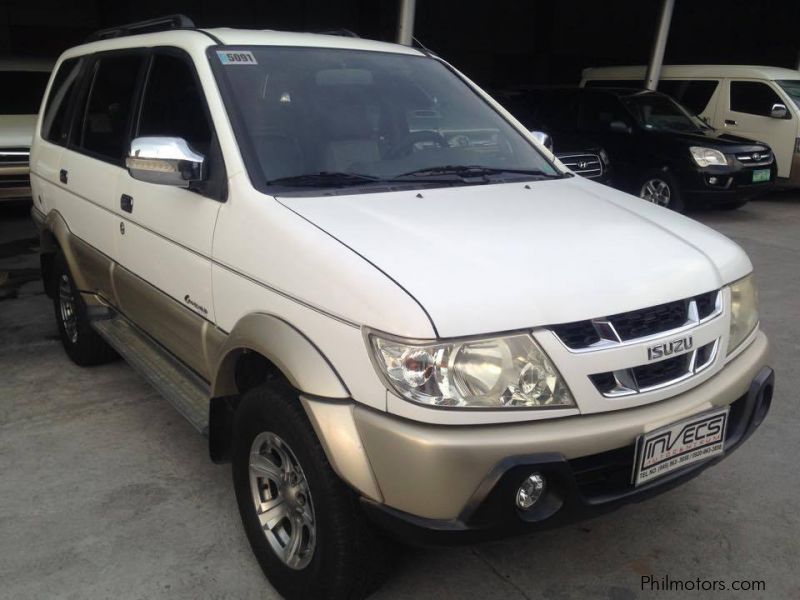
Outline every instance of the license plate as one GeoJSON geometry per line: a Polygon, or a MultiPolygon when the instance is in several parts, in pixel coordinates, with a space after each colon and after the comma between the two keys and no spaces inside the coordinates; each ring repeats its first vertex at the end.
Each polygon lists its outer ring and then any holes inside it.
{"type": "Polygon", "coordinates": [[[634,464],[633,485],[638,486],[695,463],[709,459],[724,452],[724,443],[729,414],[729,407],[697,415],[640,436],[637,440],[634,464]]]}
{"type": "Polygon", "coordinates": [[[770,169],[757,169],[752,172],[752,183],[762,182],[766,182],[770,181],[771,173],[770,169]]]}

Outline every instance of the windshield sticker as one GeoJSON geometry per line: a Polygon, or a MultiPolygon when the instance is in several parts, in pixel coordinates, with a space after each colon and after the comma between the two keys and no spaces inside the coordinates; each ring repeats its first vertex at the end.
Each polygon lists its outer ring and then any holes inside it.
{"type": "Polygon", "coordinates": [[[256,65],[258,64],[252,52],[246,51],[238,51],[234,52],[228,51],[217,51],[217,54],[220,60],[223,65],[256,65]]]}

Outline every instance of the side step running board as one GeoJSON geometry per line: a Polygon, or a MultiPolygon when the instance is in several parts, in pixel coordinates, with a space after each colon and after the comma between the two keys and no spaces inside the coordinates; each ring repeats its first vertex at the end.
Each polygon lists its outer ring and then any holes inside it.
{"type": "Polygon", "coordinates": [[[117,315],[110,318],[98,319],[91,322],[92,326],[126,361],[135,370],[151,384],[162,395],[200,432],[207,436],[208,427],[209,385],[181,363],[164,348],[122,316],[117,315]]]}

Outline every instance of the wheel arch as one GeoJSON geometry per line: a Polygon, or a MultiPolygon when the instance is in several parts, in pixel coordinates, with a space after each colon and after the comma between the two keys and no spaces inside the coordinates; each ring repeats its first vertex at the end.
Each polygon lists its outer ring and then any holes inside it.
{"type": "Polygon", "coordinates": [[[237,367],[248,353],[260,356],[277,370],[293,388],[303,393],[321,397],[343,399],[350,397],[349,391],[331,363],[317,346],[301,331],[280,317],[265,313],[250,313],[239,320],[220,347],[211,387],[211,398],[235,395],[242,391],[237,383],[237,367]]]}

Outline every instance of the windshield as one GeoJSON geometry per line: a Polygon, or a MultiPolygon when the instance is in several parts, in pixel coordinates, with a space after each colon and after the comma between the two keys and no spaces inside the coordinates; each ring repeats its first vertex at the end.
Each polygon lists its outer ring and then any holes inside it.
{"type": "Polygon", "coordinates": [[[0,95],[0,115],[32,115],[38,113],[43,96],[50,74],[46,72],[26,71],[0,71],[0,95]]]}
{"type": "Polygon", "coordinates": [[[658,130],[678,131],[682,132],[704,130],[710,129],[704,122],[689,113],[686,109],[666,95],[651,93],[644,93],[621,98],[624,104],[644,128],[658,130]]]}
{"type": "Polygon", "coordinates": [[[533,145],[442,63],[427,57],[380,52],[300,47],[259,47],[212,52],[216,73],[223,82],[228,110],[238,118],[237,138],[244,151],[252,181],[259,187],[291,186],[328,187],[335,185],[363,185],[406,177],[415,184],[425,177],[428,183],[463,182],[464,175],[458,168],[470,167],[469,174],[520,179],[535,173],[550,177],[561,175],[533,145]]]}
{"type": "Polygon", "coordinates": [[[800,109],[800,80],[780,80],[776,82],[790,97],[800,109]]]}

